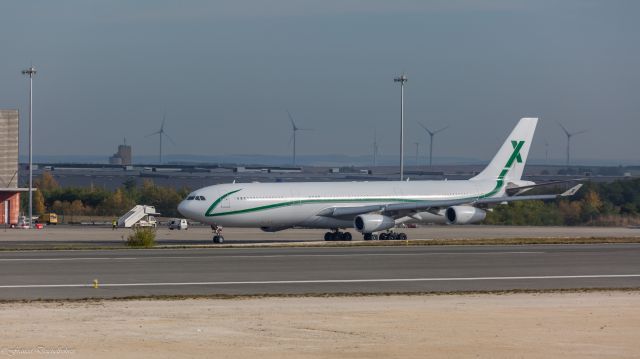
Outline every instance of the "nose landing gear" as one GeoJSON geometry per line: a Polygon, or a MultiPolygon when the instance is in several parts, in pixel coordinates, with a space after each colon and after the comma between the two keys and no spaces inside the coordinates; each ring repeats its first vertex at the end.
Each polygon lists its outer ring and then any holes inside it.
{"type": "Polygon", "coordinates": [[[213,239],[213,243],[221,244],[224,243],[224,238],[222,235],[223,226],[212,225],[211,227],[214,233],[213,239]]]}

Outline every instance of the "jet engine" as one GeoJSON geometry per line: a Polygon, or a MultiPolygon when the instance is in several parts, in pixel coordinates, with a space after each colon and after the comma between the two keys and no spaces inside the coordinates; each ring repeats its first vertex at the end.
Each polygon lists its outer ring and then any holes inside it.
{"type": "Polygon", "coordinates": [[[486,211],[470,206],[453,206],[448,208],[445,213],[448,224],[470,224],[479,222],[485,219],[486,215],[486,211]]]}
{"type": "Polygon", "coordinates": [[[371,233],[381,231],[395,227],[395,220],[389,217],[377,214],[365,214],[356,216],[354,220],[354,228],[358,231],[362,233],[371,233]]]}

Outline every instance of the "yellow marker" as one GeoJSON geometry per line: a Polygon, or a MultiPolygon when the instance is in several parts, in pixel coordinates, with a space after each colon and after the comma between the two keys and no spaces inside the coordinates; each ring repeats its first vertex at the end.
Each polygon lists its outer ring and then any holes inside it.
{"type": "Polygon", "coordinates": [[[93,288],[97,289],[98,287],[98,281],[99,280],[95,279],[93,281],[93,288]]]}

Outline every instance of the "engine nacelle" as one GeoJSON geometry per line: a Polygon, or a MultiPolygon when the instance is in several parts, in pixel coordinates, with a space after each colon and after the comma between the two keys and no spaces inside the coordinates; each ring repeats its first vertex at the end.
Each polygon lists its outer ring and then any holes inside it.
{"type": "Polygon", "coordinates": [[[448,224],[470,224],[479,222],[485,219],[486,215],[486,211],[470,206],[453,206],[448,208],[445,213],[448,224]]]}
{"type": "Polygon", "coordinates": [[[354,228],[358,231],[362,233],[371,233],[381,231],[395,227],[395,220],[389,217],[377,214],[365,214],[356,216],[354,220],[354,228]]]}

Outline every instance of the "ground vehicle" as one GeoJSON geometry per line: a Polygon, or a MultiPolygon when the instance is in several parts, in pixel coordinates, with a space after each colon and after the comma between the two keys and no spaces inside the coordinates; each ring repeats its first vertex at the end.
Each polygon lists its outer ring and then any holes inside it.
{"type": "Polygon", "coordinates": [[[188,228],[188,223],[186,219],[174,218],[168,222],[168,228],[171,230],[177,229],[178,230],[187,230],[188,228]]]}
{"type": "Polygon", "coordinates": [[[157,225],[157,221],[154,216],[148,216],[144,219],[139,220],[138,222],[133,225],[133,227],[150,227],[155,228],[157,225]]]}
{"type": "Polygon", "coordinates": [[[39,223],[43,223],[55,225],[58,224],[58,218],[56,213],[46,213],[39,216],[38,221],[39,223]]]}
{"type": "MultiPolygon", "coordinates": [[[[15,228],[24,229],[29,229],[28,220],[26,216],[21,216],[19,219],[18,224],[14,226],[11,227],[15,228]]],[[[31,224],[33,228],[38,229],[42,229],[43,225],[41,223],[37,223],[36,219],[32,218],[31,224]]]]}

